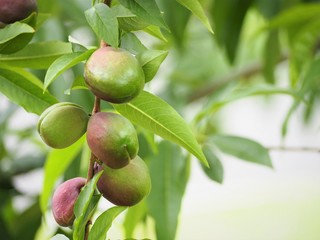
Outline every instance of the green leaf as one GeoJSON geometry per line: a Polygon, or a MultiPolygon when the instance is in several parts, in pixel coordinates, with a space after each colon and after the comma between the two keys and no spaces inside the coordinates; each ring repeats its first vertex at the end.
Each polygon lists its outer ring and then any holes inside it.
{"type": "Polygon", "coordinates": [[[113,207],[109,209],[100,215],[96,220],[89,233],[89,237],[88,240],[104,240],[106,239],[106,235],[111,226],[114,219],[121,213],[128,208],[126,207],[120,206],[118,207],[113,207]]]}
{"type": "Polygon", "coordinates": [[[55,60],[61,56],[72,52],[72,48],[70,43],[61,42],[57,41],[48,41],[46,42],[42,42],[32,43],[28,45],[20,51],[13,54],[7,55],[0,55],[0,63],[4,63],[13,66],[25,68],[42,69],[47,69],[55,60]]]}
{"type": "Polygon", "coordinates": [[[119,39],[118,22],[116,16],[112,13],[110,9],[106,4],[100,3],[95,5],[91,8],[85,12],[85,16],[87,20],[87,21],[93,30],[99,38],[104,40],[105,42],[114,47],[118,47],[119,43],[119,39]]]}
{"type": "Polygon", "coordinates": [[[59,102],[51,94],[47,92],[43,93],[42,88],[42,82],[33,75],[25,70],[17,68],[6,67],[0,63],[0,91],[13,102],[23,107],[26,111],[34,113],[39,115],[48,107],[53,104],[59,102]]]}
{"type": "Polygon", "coordinates": [[[191,11],[194,15],[198,17],[210,32],[213,33],[213,31],[209,21],[201,5],[198,0],[175,0],[185,7],[191,11]]]}
{"type": "Polygon", "coordinates": [[[203,166],[201,163],[202,168],[205,173],[210,179],[219,183],[222,183],[223,181],[223,174],[224,176],[223,166],[221,162],[218,157],[214,154],[211,148],[207,145],[206,144],[203,148],[203,151],[208,161],[209,165],[209,167],[203,166]]]}
{"type": "Polygon", "coordinates": [[[136,55],[147,50],[147,49],[141,42],[137,36],[133,33],[129,32],[129,33],[124,34],[121,40],[121,48],[123,48],[127,50],[136,55]]]}
{"type": "Polygon", "coordinates": [[[44,213],[46,212],[48,203],[51,196],[52,191],[57,180],[64,172],[74,159],[80,151],[82,147],[85,137],[83,137],[75,143],[69,147],[64,149],[55,149],[50,152],[47,158],[44,168],[44,179],[43,188],[40,197],[40,204],[42,212],[44,213]]]}
{"type": "Polygon", "coordinates": [[[3,54],[10,54],[18,51],[25,47],[31,40],[33,36],[35,31],[32,27],[25,23],[20,22],[16,22],[12,24],[9,24],[5,27],[2,30],[0,27],[0,53],[3,54]]]}
{"type": "Polygon", "coordinates": [[[145,23],[145,22],[140,19],[136,17],[120,17],[122,18],[117,17],[120,29],[124,30],[126,32],[136,31],[141,30],[147,27],[149,25],[145,23]]]}
{"type": "Polygon", "coordinates": [[[159,2],[159,3],[164,12],[164,17],[166,21],[166,22],[169,26],[171,32],[170,37],[173,37],[173,40],[179,45],[177,46],[181,46],[184,41],[186,41],[185,33],[186,31],[186,27],[191,15],[191,12],[183,6],[176,1],[168,0],[163,0],[159,2]]]}
{"type": "Polygon", "coordinates": [[[311,19],[315,19],[319,17],[320,15],[320,4],[316,3],[311,3],[313,4],[303,4],[295,5],[295,6],[284,11],[283,11],[271,20],[263,29],[266,30],[282,27],[287,27],[295,25],[298,23],[305,22],[311,19]]]}
{"type": "Polygon", "coordinates": [[[138,55],[137,57],[143,69],[145,77],[145,82],[148,82],[153,79],[153,78],[156,74],[161,64],[167,56],[168,55],[168,51],[153,50],[147,50],[149,51],[145,51],[138,55]]]}
{"type": "Polygon", "coordinates": [[[155,0],[147,0],[149,1],[141,0],[119,0],[119,1],[123,6],[127,8],[133,13],[137,16],[144,20],[147,23],[161,27],[168,30],[168,28],[164,20],[155,0]]]}
{"type": "Polygon", "coordinates": [[[156,26],[151,25],[143,29],[143,31],[159,39],[160,40],[165,41],[163,42],[168,42],[168,41],[164,35],[162,33],[160,28],[156,26]]]}
{"type": "Polygon", "coordinates": [[[283,6],[282,6],[284,2],[283,1],[275,0],[256,0],[256,4],[259,10],[262,14],[264,17],[269,18],[273,17],[276,14],[281,10],[283,6]]]}
{"type": "Polygon", "coordinates": [[[290,119],[292,115],[298,107],[300,105],[300,101],[296,100],[292,103],[292,104],[288,110],[284,120],[281,127],[281,131],[282,137],[286,136],[286,135],[288,131],[288,124],[290,119]]]}
{"type": "Polygon", "coordinates": [[[309,64],[314,60],[315,52],[314,52],[318,43],[319,37],[320,21],[319,17],[309,21],[301,27],[297,28],[294,28],[294,38],[290,38],[291,45],[290,56],[290,76],[292,85],[294,86],[298,83],[300,73],[302,73],[309,64]]]}
{"type": "Polygon", "coordinates": [[[62,234],[58,234],[54,236],[49,240],[69,240],[69,238],[62,234]]]}
{"type": "Polygon", "coordinates": [[[318,88],[320,76],[320,59],[316,59],[310,63],[305,73],[306,74],[303,74],[301,79],[302,85],[298,93],[301,97],[301,99],[296,99],[295,100],[292,104],[288,111],[284,120],[282,124],[282,130],[281,128],[282,136],[284,136],[287,134],[289,121],[292,115],[297,109],[299,106],[301,102],[301,100],[305,95],[308,95],[318,88]]]}
{"type": "Polygon", "coordinates": [[[117,18],[125,18],[136,17],[136,15],[134,14],[127,8],[122,5],[118,4],[118,5],[112,7],[110,10],[117,18]]]}
{"type": "Polygon", "coordinates": [[[244,138],[236,136],[219,135],[215,135],[208,140],[212,141],[222,152],[231,155],[243,160],[263,165],[270,167],[272,167],[272,163],[269,154],[268,150],[258,143],[249,139],[244,138]]]}
{"type": "Polygon", "coordinates": [[[88,205],[82,210],[84,211],[83,214],[78,217],[74,222],[73,229],[74,229],[73,234],[73,240],[80,240],[84,239],[86,225],[91,218],[92,220],[92,217],[96,210],[101,196],[100,194],[94,194],[87,200],[89,200],[88,205]]]}
{"type": "Polygon", "coordinates": [[[73,236],[73,240],[80,240],[84,239],[86,225],[92,216],[96,208],[101,195],[95,193],[96,185],[103,171],[102,171],[97,174],[88,182],[84,188],[82,188],[74,207],[75,221],[74,219],[73,229],[74,227],[73,236]]]}
{"type": "Polygon", "coordinates": [[[264,76],[267,82],[273,84],[275,83],[274,71],[276,66],[279,62],[280,58],[280,46],[278,34],[278,31],[274,30],[269,32],[268,36],[264,50],[263,59],[264,64],[263,71],[264,76]]]}
{"type": "Polygon", "coordinates": [[[175,239],[178,222],[178,217],[180,210],[182,200],[189,177],[190,167],[190,158],[186,162],[179,147],[168,142],[162,141],[159,145],[159,154],[151,157],[150,173],[152,184],[152,189],[147,201],[150,213],[154,221],[155,219],[157,239],[171,240],[175,239]]]}
{"type": "Polygon", "coordinates": [[[144,91],[137,97],[130,102],[125,104],[113,105],[116,110],[136,124],[166,139],[176,143],[183,147],[195,156],[206,165],[208,164],[205,157],[190,128],[183,119],[170,105],[160,98],[150,93],[144,91]]]}
{"type": "Polygon", "coordinates": [[[253,0],[234,1],[232,0],[226,0],[222,1],[215,1],[213,5],[212,14],[213,21],[215,24],[215,32],[218,43],[222,46],[226,48],[227,55],[230,61],[233,62],[235,58],[238,44],[243,22],[247,12],[249,8],[253,2],[253,0]]]}
{"type": "Polygon", "coordinates": [[[121,5],[117,5],[113,7],[112,7],[110,11],[112,11],[112,14],[116,16],[119,24],[120,29],[121,29],[127,32],[136,31],[146,28],[149,24],[144,21],[140,18],[138,17],[134,14],[128,9],[121,5]]]}
{"type": "Polygon", "coordinates": [[[234,101],[248,97],[262,95],[284,94],[287,95],[291,96],[297,99],[301,99],[301,97],[296,91],[289,89],[279,88],[279,87],[267,84],[256,84],[252,86],[248,86],[237,88],[233,91],[227,96],[221,99],[218,99],[211,103],[209,107],[205,109],[198,113],[199,114],[195,117],[195,121],[198,122],[202,120],[205,117],[216,112],[226,105],[234,101]]]}
{"type": "Polygon", "coordinates": [[[68,40],[72,45],[72,51],[75,52],[85,52],[89,49],[81,43],[81,42],[69,35],[68,40]]]}
{"type": "Polygon", "coordinates": [[[146,217],[147,213],[147,205],[145,200],[142,201],[136,205],[129,208],[126,214],[125,220],[124,221],[123,226],[125,230],[125,234],[126,238],[132,237],[135,229],[138,223],[140,222],[146,217]]]}
{"type": "Polygon", "coordinates": [[[313,88],[317,88],[315,87],[319,86],[320,72],[320,58],[315,60],[309,65],[309,66],[303,78],[303,83],[301,88],[299,92],[299,94],[303,96],[305,93],[313,88]]]}
{"type": "Polygon", "coordinates": [[[36,28],[37,30],[41,27],[43,23],[51,17],[51,14],[45,13],[38,13],[36,19],[36,28]]]}
{"type": "Polygon", "coordinates": [[[83,76],[79,76],[75,78],[73,82],[71,90],[72,88],[72,90],[81,89],[85,89],[87,90],[88,88],[86,84],[83,76]]]}
{"type": "Polygon", "coordinates": [[[37,23],[37,14],[38,16],[37,12],[32,12],[29,16],[24,19],[20,20],[19,22],[27,24],[32,27],[35,28],[37,23]]]}
{"type": "Polygon", "coordinates": [[[56,59],[53,63],[48,69],[45,77],[44,84],[44,92],[52,82],[61,74],[68,69],[85,60],[89,58],[90,56],[96,49],[91,49],[85,52],[76,52],[61,56],[60,58],[56,59]]]}
{"type": "Polygon", "coordinates": [[[1,48],[1,44],[3,44],[13,39],[19,35],[25,33],[34,33],[35,31],[32,27],[24,23],[19,22],[15,22],[15,23],[7,25],[5,28],[1,29],[0,30],[0,50],[1,48]]]}

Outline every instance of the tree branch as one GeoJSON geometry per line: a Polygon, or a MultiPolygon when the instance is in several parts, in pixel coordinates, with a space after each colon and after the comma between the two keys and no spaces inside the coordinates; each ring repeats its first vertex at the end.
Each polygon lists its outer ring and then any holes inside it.
{"type": "Polygon", "coordinates": [[[294,147],[278,146],[271,146],[266,148],[271,151],[282,151],[299,152],[309,152],[320,153],[320,148],[312,147],[294,147]]]}
{"type": "MultiPolygon", "coordinates": [[[[231,70],[231,73],[226,75],[222,77],[219,77],[211,81],[211,84],[205,86],[205,87],[201,88],[198,90],[193,94],[192,94],[188,100],[188,102],[193,102],[209,95],[210,95],[216,91],[220,88],[233,81],[236,80],[243,78],[250,78],[255,75],[262,72],[265,65],[261,62],[254,62],[238,70],[231,70]]],[[[288,57],[287,55],[283,54],[279,59],[279,63],[287,59],[288,57]]]]}
{"type": "Polygon", "coordinates": [[[96,97],[95,96],[94,106],[92,111],[92,115],[98,112],[100,112],[100,98],[96,97]]]}

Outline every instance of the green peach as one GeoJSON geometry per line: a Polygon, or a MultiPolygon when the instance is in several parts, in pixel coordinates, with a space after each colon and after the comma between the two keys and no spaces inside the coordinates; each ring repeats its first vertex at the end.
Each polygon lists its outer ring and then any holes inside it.
{"type": "Polygon", "coordinates": [[[132,206],[138,203],[145,197],[148,195],[151,189],[151,181],[148,167],[142,159],[138,155],[135,159],[131,160],[129,164],[123,168],[117,169],[112,169],[107,166],[103,165],[97,165],[95,168],[95,172],[99,172],[103,169],[104,171],[99,179],[97,183],[97,187],[100,192],[103,196],[105,198],[112,203],[119,206],[132,206]]]}
{"type": "Polygon", "coordinates": [[[97,158],[107,165],[112,168],[119,168],[123,167],[128,164],[131,159],[135,158],[138,152],[139,146],[137,134],[135,129],[131,122],[124,117],[118,114],[110,112],[100,112],[93,115],[90,119],[88,123],[87,132],[87,142],[91,150],[97,158]]]}
{"type": "Polygon", "coordinates": [[[86,63],[84,73],[85,81],[91,91],[98,97],[104,100],[114,103],[121,103],[128,102],[139,94],[144,87],[145,79],[143,70],[139,62],[132,54],[125,50],[119,48],[103,47],[95,51],[90,57],[86,63]]]}
{"type": "Polygon", "coordinates": [[[41,115],[38,124],[38,131],[41,137],[45,143],[49,146],[53,148],[65,148],[71,145],[79,139],[86,131],[87,123],[89,119],[88,115],[82,107],[76,104],[67,102],[61,102],[53,105],[46,109],[41,115]]]}

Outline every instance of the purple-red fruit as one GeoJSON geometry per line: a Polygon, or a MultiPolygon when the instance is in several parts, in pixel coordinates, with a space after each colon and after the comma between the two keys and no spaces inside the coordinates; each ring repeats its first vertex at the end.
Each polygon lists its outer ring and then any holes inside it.
{"type": "Polygon", "coordinates": [[[86,63],[84,73],[85,81],[89,88],[95,95],[104,100],[114,103],[122,103],[127,102],[136,97],[142,90],[144,86],[145,80],[143,69],[137,59],[129,52],[123,49],[110,47],[103,47],[96,50],[90,57],[86,63]]]}
{"type": "Polygon", "coordinates": [[[135,159],[131,160],[129,164],[123,168],[117,169],[113,169],[103,165],[98,165],[94,168],[96,173],[104,169],[104,171],[99,179],[97,183],[97,187],[100,192],[103,196],[105,198],[112,203],[119,206],[132,206],[136,204],[149,194],[151,187],[151,181],[148,168],[144,161],[138,156],[135,159]]]}
{"type": "Polygon", "coordinates": [[[37,12],[37,1],[35,0],[0,0],[0,22],[5,23],[3,24],[8,24],[25,19],[26,18],[33,12],[37,12]]]}
{"type": "Polygon", "coordinates": [[[115,169],[123,167],[127,165],[131,159],[135,158],[138,152],[139,146],[137,134],[135,129],[131,122],[124,117],[118,114],[110,112],[100,112],[93,115],[90,119],[88,123],[87,130],[87,141],[90,148],[96,157],[108,166],[115,169]]]}
{"type": "Polygon", "coordinates": [[[75,218],[74,211],[73,211],[75,203],[78,197],[82,187],[87,183],[85,178],[78,177],[66,181],[59,185],[54,193],[52,201],[52,210],[55,221],[61,226],[67,227],[72,225],[75,218]]]}

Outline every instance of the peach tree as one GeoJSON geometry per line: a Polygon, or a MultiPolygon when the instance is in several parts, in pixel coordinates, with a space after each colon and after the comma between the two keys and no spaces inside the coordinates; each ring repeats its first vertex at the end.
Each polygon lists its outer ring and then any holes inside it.
{"type": "Polygon", "coordinates": [[[120,214],[125,213],[123,224],[125,238],[132,238],[138,223],[148,224],[148,218],[153,218],[156,239],[175,239],[182,200],[190,175],[192,158],[196,158],[209,179],[221,184],[223,180],[223,168],[219,155],[228,154],[242,160],[272,167],[268,149],[252,139],[225,134],[219,130],[216,115],[222,107],[236,100],[252,96],[286,94],[294,100],[282,124],[282,135],[286,135],[291,114],[301,105],[305,105],[305,119],[311,117],[319,91],[319,23],[320,4],[307,1],[289,1],[285,4],[275,0],[214,1],[182,0],[138,0],[46,1],[0,0],[0,92],[10,100],[10,107],[1,113],[0,124],[0,159],[19,159],[7,149],[4,138],[9,134],[8,125],[18,105],[26,111],[39,116],[37,127],[33,126],[25,132],[15,132],[20,142],[31,141],[40,154],[25,164],[5,168],[0,166],[1,195],[5,196],[1,206],[0,229],[5,239],[32,239],[46,227],[46,219],[54,218],[57,224],[47,237],[54,239],[105,239],[114,219],[120,214]],[[34,205],[20,216],[11,208],[13,196],[3,185],[12,190],[12,177],[21,172],[26,172],[39,167],[45,170],[42,190],[34,205]],[[285,60],[290,63],[290,88],[278,87],[274,73],[277,65],[285,60]],[[253,44],[264,48],[257,53],[250,49],[241,38],[243,28],[255,28],[253,44]],[[114,206],[101,210],[97,205],[105,200],[114,206]],[[192,111],[192,120],[189,124],[183,116],[192,111]],[[12,226],[16,219],[21,219],[15,232],[12,226]],[[259,64],[250,64],[251,58],[260,60],[259,64]],[[253,24],[245,18],[261,19],[253,24]],[[263,81],[252,81],[257,74],[263,81]],[[25,227],[31,222],[32,227],[25,227]],[[200,108],[193,105],[200,104],[200,108]]]}

